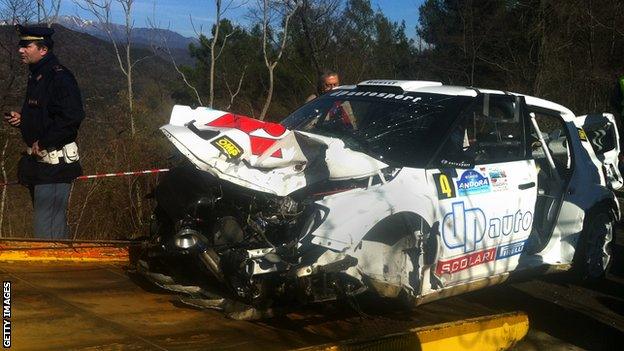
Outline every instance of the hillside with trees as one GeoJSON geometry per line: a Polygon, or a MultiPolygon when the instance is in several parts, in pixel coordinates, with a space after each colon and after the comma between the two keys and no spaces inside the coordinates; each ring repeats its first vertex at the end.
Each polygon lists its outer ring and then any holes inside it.
{"type": "MultiPolygon", "coordinates": [[[[410,38],[405,24],[393,22],[369,0],[328,0],[258,1],[245,27],[228,17],[227,4],[215,0],[221,7],[217,14],[218,22],[187,48],[194,64],[186,65],[168,59],[166,42],[154,43],[155,53],[145,46],[131,49],[134,66],[132,94],[128,99],[129,86],[110,42],[56,26],[56,51],[62,62],[74,72],[82,88],[87,114],[79,139],[86,174],[168,166],[172,149],[160,134],[158,127],[165,123],[174,104],[203,105],[277,122],[303,103],[306,97],[315,91],[317,77],[325,68],[340,72],[343,85],[373,78],[433,80],[450,84],[502,89],[546,98],[568,107],[579,115],[591,112],[617,112],[610,103],[617,76],[624,74],[624,5],[621,1],[586,0],[428,0],[421,6],[417,38],[410,38]],[[131,131],[129,115],[137,125],[131,131]],[[129,112],[129,99],[134,105],[129,112]]],[[[116,238],[144,234],[149,223],[150,203],[146,197],[158,177],[131,177],[76,183],[71,199],[70,224],[75,238],[116,238]]],[[[26,69],[17,62],[16,37],[12,26],[1,26],[0,31],[0,107],[4,110],[19,108],[25,87],[26,69]]],[[[30,206],[26,190],[13,185],[2,192],[4,208],[0,208],[0,236],[28,236],[30,232],[30,206]]],[[[23,147],[16,132],[4,124],[0,128],[0,179],[15,180],[15,163],[23,147]]],[[[1,5],[17,0],[2,0],[1,5]]]]}

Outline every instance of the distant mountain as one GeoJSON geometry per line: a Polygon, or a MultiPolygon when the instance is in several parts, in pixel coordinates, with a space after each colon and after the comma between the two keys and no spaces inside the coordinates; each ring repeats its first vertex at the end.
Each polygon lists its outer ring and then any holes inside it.
{"type": "MultiPolygon", "coordinates": [[[[132,33],[132,38],[133,42],[140,45],[149,46],[153,44],[161,46],[164,40],[171,49],[187,49],[190,43],[198,43],[198,39],[183,36],[176,32],[165,29],[141,28],[133,28],[132,33]]],[[[76,16],[60,16],[56,22],[67,28],[72,30],[89,34],[102,39],[108,40],[106,33],[98,27],[96,22],[90,20],[86,20],[76,16]]],[[[112,24],[114,35],[119,38],[123,37],[125,30],[124,25],[112,24]]]]}
{"type": "MultiPolygon", "coordinates": [[[[199,40],[195,38],[182,36],[181,34],[167,29],[147,28],[133,28],[131,36],[133,46],[147,48],[154,47],[158,48],[157,55],[169,60],[169,56],[161,49],[168,47],[173,57],[178,64],[194,66],[195,62],[190,56],[188,48],[191,43],[199,44],[199,40]]],[[[102,40],[109,41],[108,35],[99,27],[97,21],[88,20],[75,16],[66,15],[58,17],[56,23],[70,30],[91,35],[102,40]]],[[[121,41],[125,35],[125,26],[118,24],[112,24],[113,32],[114,37],[121,41]]],[[[0,20],[0,26],[5,26],[12,25],[7,20],[0,20]]]]}

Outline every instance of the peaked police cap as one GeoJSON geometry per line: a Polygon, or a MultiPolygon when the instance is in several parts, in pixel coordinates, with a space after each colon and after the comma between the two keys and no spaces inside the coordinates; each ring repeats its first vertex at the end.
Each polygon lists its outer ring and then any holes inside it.
{"type": "Polygon", "coordinates": [[[50,48],[54,44],[51,37],[54,33],[54,29],[46,27],[36,26],[31,26],[27,27],[20,25],[16,25],[16,29],[18,33],[20,41],[19,44],[21,46],[27,46],[30,42],[41,41],[50,48]]]}

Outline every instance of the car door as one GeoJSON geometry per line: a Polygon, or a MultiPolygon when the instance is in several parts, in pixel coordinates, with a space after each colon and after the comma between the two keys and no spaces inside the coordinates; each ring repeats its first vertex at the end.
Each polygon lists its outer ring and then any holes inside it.
{"type": "Polygon", "coordinates": [[[618,166],[620,150],[618,129],[615,122],[615,118],[612,114],[606,113],[600,114],[591,114],[578,117],[574,124],[582,127],[579,132],[582,141],[589,141],[596,156],[601,163],[605,175],[607,186],[615,190],[619,189],[624,185],[624,181],[618,166]]]}
{"type": "Polygon", "coordinates": [[[476,280],[513,270],[517,267],[520,255],[531,232],[537,193],[537,173],[534,162],[527,153],[526,142],[526,115],[524,111],[522,98],[503,95],[481,94],[471,108],[463,114],[452,129],[435,161],[441,168],[428,171],[430,180],[436,184],[438,199],[439,232],[440,236],[438,258],[433,272],[444,287],[476,280]]]}

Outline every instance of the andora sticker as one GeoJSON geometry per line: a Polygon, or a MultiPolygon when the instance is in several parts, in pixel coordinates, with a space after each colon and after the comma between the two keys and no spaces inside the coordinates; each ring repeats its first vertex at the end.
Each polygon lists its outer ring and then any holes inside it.
{"type": "Polygon", "coordinates": [[[460,178],[457,182],[457,189],[458,195],[463,196],[490,192],[491,189],[489,179],[478,172],[474,170],[467,170],[462,174],[460,178]]]}
{"type": "Polygon", "coordinates": [[[436,186],[438,193],[438,198],[442,200],[443,199],[448,199],[456,197],[456,190],[451,176],[445,173],[439,173],[433,175],[436,186]]]}
{"type": "Polygon", "coordinates": [[[496,255],[496,247],[492,247],[492,248],[470,254],[449,260],[443,261],[438,261],[436,269],[436,274],[439,276],[443,274],[452,274],[484,263],[489,262],[494,260],[496,255]]]}
{"type": "Polygon", "coordinates": [[[226,155],[228,159],[236,159],[242,156],[243,152],[242,148],[235,142],[227,136],[224,136],[212,141],[211,144],[222,151],[226,155]]]}

